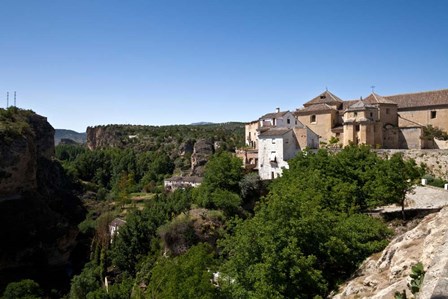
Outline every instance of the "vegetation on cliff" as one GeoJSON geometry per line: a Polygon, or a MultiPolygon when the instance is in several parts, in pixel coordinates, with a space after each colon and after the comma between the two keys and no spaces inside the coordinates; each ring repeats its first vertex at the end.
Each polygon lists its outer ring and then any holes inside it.
{"type": "MultiPolygon", "coordinates": [[[[203,184],[197,189],[178,190],[172,193],[159,193],[139,209],[128,208],[127,222],[112,243],[96,244],[92,260],[80,275],[73,279],[70,298],[114,298],[119,295],[123,298],[175,298],[213,298],[307,298],[326,295],[353,272],[367,256],[382,249],[387,245],[390,232],[380,220],[369,217],[364,212],[378,205],[394,202],[401,203],[401,194],[412,180],[412,176],[396,175],[403,165],[402,156],[395,155],[389,159],[380,159],[366,147],[350,146],[335,154],[322,149],[316,153],[304,151],[290,162],[290,169],[285,171],[283,176],[273,181],[266,196],[262,198],[262,183],[252,174],[243,174],[240,160],[225,152],[215,154],[206,167],[203,184]],[[102,284],[105,277],[113,281],[108,294],[102,284]],[[257,203],[254,210],[253,198],[257,203]],[[79,295],[76,290],[84,290],[79,295]],[[385,178],[394,179],[392,183],[385,178]]],[[[419,174],[419,167],[409,162],[410,170],[419,174]]]]}
{"type": "MultiPolygon", "coordinates": [[[[2,242],[0,249],[0,292],[10,281],[34,278],[44,290],[55,289],[55,296],[60,296],[65,292],[70,281],[67,271],[72,271],[76,266],[72,254],[77,245],[78,230],[77,225],[84,217],[84,210],[79,200],[73,193],[74,187],[59,162],[53,159],[54,152],[53,129],[45,118],[31,111],[11,107],[6,110],[0,109],[0,174],[0,211],[0,238],[2,242]]],[[[26,280],[22,283],[10,286],[5,294],[17,294],[18,289],[36,289],[34,284],[26,280]]]]}

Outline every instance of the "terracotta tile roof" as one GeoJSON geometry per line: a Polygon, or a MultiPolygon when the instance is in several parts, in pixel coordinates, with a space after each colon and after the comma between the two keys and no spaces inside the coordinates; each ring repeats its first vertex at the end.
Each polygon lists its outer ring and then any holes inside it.
{"type": "Polygon", "coordinates": [[[331,104],[340,103],[344,102],[341,99],[330,92],[328,91],[326,91],[309,101],[304,104],[305,107],[317,104],[331,104]]]}
{"type": "Polygon", "coordinates": [[[387,99],[375,93],[371,93],[368,97],[364,99],[364,102],[371,104],[396,104],[395,102],[387,99]]]}
{"type": "Polygon", "coordinates": [[[295,114],[298,115],[305,115],[310,113],[311,112],[317,112],[335,110],[336,112],[336,109],[326,104],[315,104],[310,106],[309,106],[296,110],[295,114]]]}
{"type": "Polygon", "coordinates": [[[420,107],[440,105],[448,105],[448,89],[441,90],[431,91],[406,94],[401,94],[397,95],[387,96],[385,98],[398,104],[398,108],[405,108],[420,107]]]}
{"type": "Polygon", "coordinates": [[[285,134],[290,131],[292,130],[288,128],[272,128],[264,132],[260,133],[259,137],[266,137],[281,136],[285,134]]]}
{"type": "Polygon", "coordinates": [[[280,118],[282,117],[290,111],[284,111],[282,112],[278,112],[270,113],[266,114],[259,118],[262,119],[267,119],[280,118]]]}

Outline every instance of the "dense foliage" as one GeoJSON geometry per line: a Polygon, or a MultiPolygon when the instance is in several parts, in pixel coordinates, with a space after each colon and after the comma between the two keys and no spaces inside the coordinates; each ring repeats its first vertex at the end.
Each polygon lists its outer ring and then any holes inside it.
{"type": "MultiPolygon", "coordinates": [[[[127,298],[131,296],[135,298],[303,298],[324,297],[340,283],[351,275],[366,257],[386,247],[390,233],[382,221],[370,217],[364,212],[379,205],[392,203],[403,204],[403,194],[411,189],[421,170],[413,161],[405,161],[401,155],[394,155],[386,159],[381,159],[367,147],[348,146],[336,154],[322,149],[316,153],[305,151],[289,162],[290,168],[269,186],[269,193],[264,192],[265,185],[255,174],[244,174],[240,160],[227,152],[216,153],[206,165],[203,184],[198,188],[176,191],[172,193],[159,193],[139,209],[128,208],[126,222],[112,242],[97,242],[91,260],[82,273],[73,279],[70,298],[127,298]],[[105,293],[103,283],[106,276],[113,281],[109,293],[105,293]],[[215,283],[210,282],[214,275],[215,283]]],[[[140,154],[132,150],[107,149],[93,152],[67,153],[66,161],[75,161],[83,156],[88,162],[73,165],[79,176],[111,189],[118,188],[125,194],[133,190],[126,187],[131,180],[135,186],[157,165],[165,165],[163,157],[140,154]],[[103,182],[90,170],[82,173],[97,162],[97,158],[112,176],[103,182]],[[115,174],[132,173],[132,177],[118,176],[116,184],[107,185],[115,174]],[[162,159],[157,164],[154,159],[162,159]]],[[[161,167],[154,171],[163,173],[165,168],[161,167]]]]}

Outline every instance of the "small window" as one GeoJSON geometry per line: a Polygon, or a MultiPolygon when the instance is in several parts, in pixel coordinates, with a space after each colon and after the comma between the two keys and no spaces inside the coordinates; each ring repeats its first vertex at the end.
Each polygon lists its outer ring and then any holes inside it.
{"type": "Polygon", "coordinates": [[[276,124],[276,119],[274,117],[273,122],[273,126],[277,125],[276,124]]]}
{"type": "Polygon", "coordinates": [[[389,114],[390,113],[390,109],[388,108],[386,108],[386,114],[389,114]]]}
{"type": "Polygon", "coordinates": [[[288,117],[287,122],[287,124],[290,124],[290,119],[288,117]]]}
{"type": "Polygon", "coordinates": [[[271,172],[271,179],[272,179],[276,178],[274,176],[274,172],[271,172]]]}
{"type": "Polygon", "coordinates": [[[297,120],[295,120],[295,125],[297,125],[297,120]]]}
{"type": "Polygon", "coordinates": [[[431,119],[435,119],[437,114],[437,111],[431,111],[430,117],[431,119]]]}
{"type": "Polygon", "coordinates": [[[310,118],[310,122],[312,123],[316,123],[316,115],[311,115],[310,118]]]}
{"type": "Polygon", "coordinates": [[[275,138],[273,138],[271,139],[272,143],[272,144],[276,144],[276,142],[275,138]]]}
{"type": "Polygon", "coordinates": [[[360,131],[360,125],[356,125],[355,128],[357,132],[360,131]]]}
{"type": "Polygon", "coordinates": [[[357,112],[354,112],[354,117],[358,116],[357,115],[357,112]]]}
{"type": "Polygon", "coordinates": [[[373,112],[370,112],[370,116],[372,119],[373,115],[373,112]]]}

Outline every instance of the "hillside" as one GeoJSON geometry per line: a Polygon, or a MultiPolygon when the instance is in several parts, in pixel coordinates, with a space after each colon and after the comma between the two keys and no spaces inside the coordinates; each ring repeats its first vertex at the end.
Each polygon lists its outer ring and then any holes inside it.
{"type": "Polygon", "coordinates": [[[163,145],[167,147],[179,145],[189,140],[203,139],[207,139],[213,142],[219,142],[227,148],[233,148],[244,145],[244,123],[229,122],[231,123],[191,125],[150,126],[134,125],[113,125],[90,127],[87,128],[87,146],[91,149],[104,148],[108,147],[127,148],[131,147],[135,149],[148,150],[158,149],[163,145]]]}
{"type": "Polygon", "coordinates": [[[61,141],[63,139],[69,139],[81,144],[85,143],[87,139],[86,137],[86,133],[85,132],[81,133],[75,132],[77,131],[62,129],[56,129],[55,131],[55,135],[54,139],[55,141],[55,145],[58,145],[61,141]]]}

